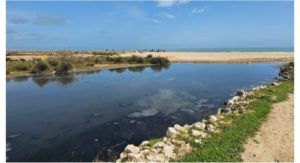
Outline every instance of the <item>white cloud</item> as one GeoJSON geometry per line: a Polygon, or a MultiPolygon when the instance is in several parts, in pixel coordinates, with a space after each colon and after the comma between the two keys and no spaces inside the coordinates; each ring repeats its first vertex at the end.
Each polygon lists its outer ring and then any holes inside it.
{"type": "Polygon", "coordinates": [[[175,5],[179,5],[186,4],[190,2],[190,0],[158,0],[157,3],[158,1],[158,6],[161,7],[171,7],[175,5]]]}
{"type": "Polygon", "coordinates": [[[151,19],[152,22],[156,23],[160,23],[162,21],[155,19],[151,19]]]}
{"type": "Polygon", "coordinates": [[[200,14],[205,12],[206,10],[203,8],[197,8],[199,9],[195,8],[191,11],[191,14],[200,14]]]}
{"type": "Polygon", "coordinates": [[[171,19],[175,19],[176,17],[175,16],[171,14],[166,13],[163,15],[167,18],[171,19]]]}

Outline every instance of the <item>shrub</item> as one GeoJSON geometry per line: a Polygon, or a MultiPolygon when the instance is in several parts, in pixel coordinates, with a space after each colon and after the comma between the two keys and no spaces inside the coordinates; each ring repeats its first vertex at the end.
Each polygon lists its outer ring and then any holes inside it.
{"type": "Polygon", "coordinates": [[[10,58],[6,58],[6,61],[12,61],[12,59],[10,58]]]}
{"type": "Polygon", "coordinates": [[[58,61],[52,60],[48,60],[48,62],[52,67],[56,67],[59,63],[58,61]]]}
{"type": "Polygon", "coordinates": [[[290,62],[286,64],[285,64],[280,67],[280,71],[279,75],[283,77],[288,77],[286,78],[294,79],[294,62],[290,62]]]}
{"type": "Polygon", "coordinates": [[[133,63],[131,64],[135,63],[140,64],[147,63],[147,60],[144,58],[133,55],[133,56],[129,58],[129,63],[133,63]]]}
{"type": "Polygon", "coordinates": [[[55,70],[56,72],[56,74],[67,74],[71,73],[71,70],[72,72],[74,66],[70,63],[68,62],[60,62],[58,66],[57,66],[55,70]]]}
{"type": "Polygon", "coordinates": [[[147,58],[152,58],[153,57],[150,53],[149,55],[148,53],[147,58]]]}
{"type": "Polygon", "coordinates": [[[23,58],[21,58],[20,61],[24,62],[27,61],[23,58]]]}
{"type": "Polygon", "coordinates": [[[28,62],[14,61],[9,61],[11,62],[7,62],[7,69],[10,71],[26,71],[30,70],[33,65],[33,63],[32,62],[28,62]]]}
{"type": "Polygon", "coordinates": [[[36,63],[32,68],[31,72],[34,73],[38,74],[44,72],[48,70],[50,70],[51,67],[50,66],[48,62],[44,61],[40,61],[36,63]]]}
{"type": "Polygon", "coordinates": [[[94,63],[87,63],[86,66],[88,66],[93,67],[94,65],[94,63]]]}
{"type": "Polygon", "coordinates": [[[113,62],[118,63],[122,63],[126,62],[125,58],[121,57],[119,57],[115,58],[115,61],[113,62]]]}
{"type": "Polygon", "coordinates": [[[95,64],[103,63],[103,60],[99,58],[96,58],[95,60],[95,64]]]}
{"type": "Polygon", "coordinates": [[[150,62],[151,64],[162,65],[167,65],[171,62],[166,58],[160,57],[154,57],[156,58],[152,58],[150,62]]]}

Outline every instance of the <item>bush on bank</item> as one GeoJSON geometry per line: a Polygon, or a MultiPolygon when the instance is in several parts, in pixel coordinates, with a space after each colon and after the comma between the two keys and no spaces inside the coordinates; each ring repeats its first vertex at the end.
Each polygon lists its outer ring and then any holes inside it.
{"type": "Polygon", "coordinates": [[[7,71],[11,72],[9,71],[29,71],[32,67],[34,64],[33,62],[29,62],[15,61],[10,60],[6,62],[7,70],[7,71]]]}
{"type": "Polygon", "coordinates": [[[51,69],[51,67],[48,62],[44,61],[40,61],[35,64],[33,66],[31,70],[31,73],[38,74],[42,73],[43,72],[47,71],[51,69]]]}
{"type": "Polygon", "coordinates": [[[72,64],[68,62],[60,62],[56,68],[55,71],[56,74],[60,74],[63,75],[71,73],[73,69],[74,68],[72,64]]]}

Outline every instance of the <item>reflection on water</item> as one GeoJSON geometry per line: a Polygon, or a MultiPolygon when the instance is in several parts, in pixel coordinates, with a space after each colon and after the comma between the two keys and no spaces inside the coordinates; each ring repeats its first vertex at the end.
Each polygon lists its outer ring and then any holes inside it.
{"type": "Polygon", "coordinates": [[[168,69],[170,65],[165,65],[161,66],[153,66],[149,67],[152,68],[150,69],[156,72],[159,72],[163,69],[168,69]]]}
{"type": "Polygon", "coordinates": [[[70,85],[76,81],[75,75],[73,74],[69,74],[71,75],[63,76],[32,76],[32,81],[38,85],[38,86],[43,87],[48,84],[52,82],[58,83],[57,84],[62,86],[66,86],[70,85]]]}
{"type": "Polygon", "coordinates": [[[24,77],[7,80],[7,151],[8,161],[92,161],[97,154],[105,161],[113,161],[128,143],[132,143],[137,145],[146,139],[164,136],[167,127],[177,123],[182,125],[200,120],[217,111],[219,106],[239,89],[246,89],[258,84],[271,82],[278,72],[277,63],[233,64],[207,64],[177,63],[164,67],[155,66],[147,67],[137,67],[76,73],[69,76],[52,76],[54,75],[24,77]]]}
{"type": "MultiPolygon", "coordinates": [[[[35,75],[29,76],[31,75],[26,76],[22,76],[13,78],[14,81],[17,82],[24,82],[30,79],[40,87],[44,87],[46,85],[50,83],[55,83],[61,86],[66,86],[70,85],[74,82],[76,81],[76,74],[79,75],[79,74],[82,75],[99,74],[101,70],[95,70],[91,71],[84,71],[62,76],[60,75],[35,75]]],[[[123,73],[127,70],[129,70],[131,72],[143,72],[146,67],[144,66],[136,66],[138,67],[120,68],[108,69],[108,71],[113,72],[115,72],[119,74],[123,73]]],[[[165,65],[167,66],[150,66],[151,70],[158,72],[164,69],[168,69],[169,67],[169,65],[165,65]]],[[[9,81],[10,81],[10,79],[6,80],[9,81]]]]}
{"type": "Polygon", "coordinates": [[[115,69],[109,69],[110,72],[115,72],[120,74],[126,71],[127,68],[117,68],[115,69]]]}
{"type": "Polygon", "coordinates": [[[26,81],[31,77],[27,76],[22,76],[18,77],[12,79],[16,82],[25,82],[26,81]]]}

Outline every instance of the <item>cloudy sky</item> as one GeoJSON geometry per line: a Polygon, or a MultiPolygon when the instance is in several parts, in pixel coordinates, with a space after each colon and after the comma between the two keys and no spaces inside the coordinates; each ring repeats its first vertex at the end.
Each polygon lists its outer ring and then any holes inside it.
{"type": "Polygon", "coordinates": [[[150,48],[164,48],[168,49],[181,48],[238,48],[261,47],[293,47],[293,25],[293,2],[220,2],[215,1],[213,2],[178,0],[171,1],[123,2],[82,2],[78,1],[68,2],[31,2],[11,1],[7,2],[7,47],[9,50],[30,49],[38,49],[42,50],[57,49],[127,49],[150,48]]]}

